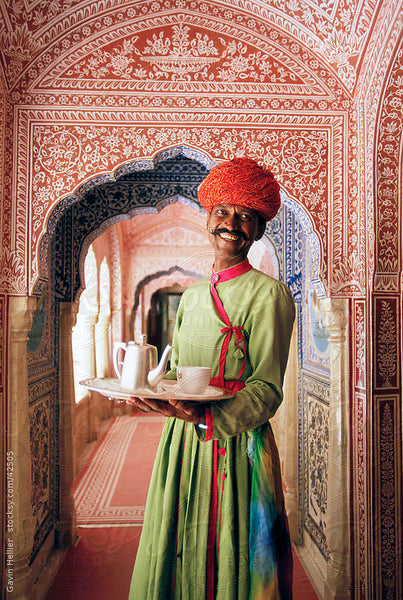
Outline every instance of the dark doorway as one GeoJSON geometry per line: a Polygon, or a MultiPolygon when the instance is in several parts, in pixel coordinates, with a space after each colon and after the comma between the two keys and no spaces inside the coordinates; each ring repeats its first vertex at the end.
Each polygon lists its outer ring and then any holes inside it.
{"type": "Polygon", "coordinates": [[[172,344],[172,340],[176,317],[176,315],[183,289],[178,286],[157,290],[153,295],[151,299],[151,304],[147,320],[147,333],[148,343],[157,347],[159,356],[168,343],[172,344]]]}

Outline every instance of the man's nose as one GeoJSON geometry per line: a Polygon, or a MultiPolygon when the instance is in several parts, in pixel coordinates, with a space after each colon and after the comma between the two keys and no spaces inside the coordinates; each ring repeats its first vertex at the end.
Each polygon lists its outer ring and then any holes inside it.
{"type": "Polygon", "coordinates": [[[225,220],[224,221],[223,225],[224,225],[230,230],[235,230],[239,229],[239,220],[238,215],[235,212],[227,215],[225,220]]]}

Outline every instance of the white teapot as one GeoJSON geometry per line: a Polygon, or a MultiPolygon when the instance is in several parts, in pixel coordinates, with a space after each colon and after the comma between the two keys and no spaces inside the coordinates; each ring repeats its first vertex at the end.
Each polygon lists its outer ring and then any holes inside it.
{"type": "Polygon", "coordinates": [[[115,342],[113,348],[113,364],[116,374],[120,381],[120,385],[122,389],[137,391],[142,389],[149,390],[156,387],[163,377],[166,371],[168,359],[173,347],[168,344],[164,350],[159,363],[157,348],[146,343],[146,336],[142,335],[140,344],[130,340],[127,344],[123,342],[115,342]],[[125,351],[124,362],[118,361],[119,350],[125,351]],[[120,372],[120,365],[123,366],[120,372]]]}

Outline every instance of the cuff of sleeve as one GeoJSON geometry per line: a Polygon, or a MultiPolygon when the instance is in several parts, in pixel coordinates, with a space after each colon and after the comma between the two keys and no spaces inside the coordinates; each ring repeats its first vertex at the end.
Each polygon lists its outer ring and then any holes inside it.
{"type": "Polygon", "coordinates": [[[209,441],[213,438],[214,422],[212,412],[210,408],[206,407],[205,406],[206,427],[206,433],[204,442],[209,441]]]}
{"type": "Polygon", "coordinates": [[[214,422],[212,413],[211,408],[205,407],[205,424],[195,426],[196,432],[198,437],[201,442],[205,442],[209,441],[213,438],[214,422]]]}

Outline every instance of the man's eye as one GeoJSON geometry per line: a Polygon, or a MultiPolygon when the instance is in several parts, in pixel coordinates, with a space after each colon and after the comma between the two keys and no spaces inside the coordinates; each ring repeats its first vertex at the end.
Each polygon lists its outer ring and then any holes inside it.
{"type": "Polygon", "coordinates": [[[251,219],[251,215],[248,213],[242,213],[240,216],[242,220],[249,221],[251,219]]]}

